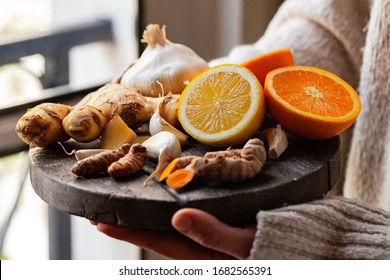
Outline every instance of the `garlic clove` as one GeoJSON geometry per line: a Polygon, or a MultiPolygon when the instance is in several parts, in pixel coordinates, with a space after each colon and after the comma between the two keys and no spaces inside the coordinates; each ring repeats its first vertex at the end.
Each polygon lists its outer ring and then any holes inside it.
{"type": "Polygon", "coordinates": [[[279,123],[276,127],[266,128],[262,133],[262,137],[266,139],[265,140],[268,146],[268,154],[270,159],[278,159],[281,155],[286,149],[288,145],[288,140],[287,136],[285,132],[282,128],[280,124],[279,123]]]}
{"type": "Polygon", "coordinates": [[[151,135],[154,135],[158,133],[163,131],[167,131],[173,133],[177,138],[182,146],[188,144],[188,136],[173,126],[160,116],[159,110],[156,110],[152,116],[149,123],[149,131],[151,135]]]}
{"type": "Polygon", "coordinates": [[[161,131],[151,137],[141,144],[146,147],[147,153],[147,157],[158,161],[157,167],[153,173],[145,180],[144,184],[162,172],[171,160],[181,156],[181,145],[179,141],[176,136],[172,133],[167,131],[161,131]]]}
{"type": "Polygon", "coordinates": [[[58,143],[62,148],[65,154],[69,155],[67,156],[75,155],[76,160],[79,161],[84,159],[88,157],[99,153],[108,150],[106,149],[80,149],[78,150],[74,149],[70,152],[67,151],[61,142],[58,142],[58,143]]]}
{"type": "Polygon", "coordinates": [[[77,160],[78,161],[82,160],[90,156],[95,155],[104,151],[107,151],[107,149],[81,149],[79,150],[73,150],[72,152],[74,153],[75,157],[77,160]]]}

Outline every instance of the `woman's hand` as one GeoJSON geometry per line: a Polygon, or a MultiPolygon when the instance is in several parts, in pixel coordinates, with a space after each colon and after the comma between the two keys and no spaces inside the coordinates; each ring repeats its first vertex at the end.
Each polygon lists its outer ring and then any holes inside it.
{"type": "Polygon", "coordinates": [[[201,210],[187,208],[177,211],[172,218],[172,225],[177,231],[159,231],[139,229],[134,229],[100,223],[94,223],[98,230],[111,237],[131,243],[143,248],[151,250],[172,259],[244,259],[248,257],[254,239],[255,231],[255,227],[251,226],[243,228],[237,228],[229,226],[221,222],[211,215],[201,210]]]}

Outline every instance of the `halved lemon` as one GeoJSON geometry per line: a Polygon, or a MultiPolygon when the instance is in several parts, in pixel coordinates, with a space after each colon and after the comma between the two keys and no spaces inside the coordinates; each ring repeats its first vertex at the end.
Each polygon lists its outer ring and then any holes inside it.
{"type": "Polygon", "coordinates": [[[245,142],[255,134],[260,128],[264,119],[265,109],[265,105],[263,89],[255,75],[245,67],[235,64],[223,64],[218,66],[211,68],[201,73],[193,79],[181,94],[178,105],[178,118],[185,131],[195,139],[204,144],[216,147],[224,148],[241,144],[245,142]]]}

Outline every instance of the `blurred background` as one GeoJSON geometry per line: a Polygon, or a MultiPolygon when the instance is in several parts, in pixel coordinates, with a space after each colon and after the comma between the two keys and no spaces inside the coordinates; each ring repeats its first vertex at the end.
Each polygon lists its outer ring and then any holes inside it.
{"type": "Polygon", "coordinates": [[[0,259],[89,259],[156,259],[160,256],[120,241],[114,240],[99,233],[86,219],[61,213],[50,207],[37,196],[31,186],[28,171],[28,146],[20,141],[14,131],[17,121],[27,109],[44,101],[53,101],[72,105],[87,93],[101,86],[121,73],[130,62],[138,58],[145,46],[141,44],[139,38],[147,24],[154,23],[167,26],[167,36],[169,40],[187,45],[206,60],[226,55],[232,47],[240,44],[253,43],[262,35],[282,0],[102,0],[0,0],[0,259]]]}

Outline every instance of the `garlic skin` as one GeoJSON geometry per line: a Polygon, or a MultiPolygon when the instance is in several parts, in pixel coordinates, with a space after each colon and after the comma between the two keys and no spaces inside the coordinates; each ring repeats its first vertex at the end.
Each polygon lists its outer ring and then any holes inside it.
{"type": "Polygon", "coordinates": [[[183,91],[187,83],[200,73],[209,68],[208,63],[187,46],[170,42],[166,37],[165,26],[161,29],[159,25],[155,24],[149,24],[144,32],[142,42],[148,43],[148,46],[136,62],[123,75],[120,80],[120,83],[125,86],[134,88],[140,91],[144,96],[155,97],[165,95],[169,92],[179,94],[183,91]]]}
{"type": "Polygon", "coordinates": [[[63,149],[64,153],[70,156],[74,155],[77,161],[83,160],[84,159],[90,156],[100,153],[104,151],[107,151],[107,149],[100,149],[96,148],[86,149],[80,149],[78,150],[74,149],[70,152],[67,151],[61,142],[58,142],[58,143],[61,147],[63,149]]]}
{"type": "Polygon", "coordinates": [[[162,172],[169,163],[173,159],[181,156],[181,145],[179,141],[176,136],[172,133],[167,131],[162,131],[152,136],[142,143],[143,146],[146,147],[147,153],[148,158],[155,159],[153,160],[158,160],[158,164],[154,172],[145,180],[144,184],[162,172]]]}
{"type": "Polygon", "coordinates": [[[179,141],[182,147],[188,143],[188,136],[170,124],[163,118],[161,117],[160,112],[159,110],[156,110],[152,116],[149,122],[149,131],[151,135],[155,135],[159,133],[159,132],[166,131],[173,133],[179,141]]]}
{"type": "Polygon", "coordinates": [[[280,124],[276,124],[278,125],[275,127],[271,127],[266,129],[262,132],[262,136],[265,140],[268,146],[268,154],[270,159],[278,159],[288,146],[288,140],[287,136],[285,132],[282,128],[280,124]]]}

